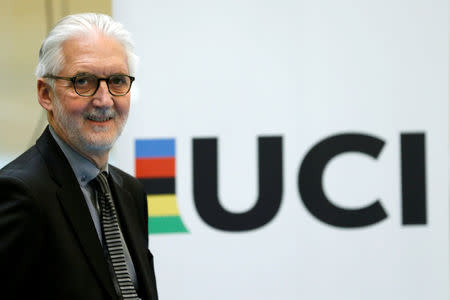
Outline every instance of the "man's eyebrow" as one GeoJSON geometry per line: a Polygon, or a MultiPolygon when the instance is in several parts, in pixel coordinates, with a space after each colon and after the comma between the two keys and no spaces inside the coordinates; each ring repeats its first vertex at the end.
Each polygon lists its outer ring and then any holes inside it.
{"type": "Polygon", "coordinates": [[[92,73],[86,72],[78,72],[73,76],[86,75],[94,75],[92,73]]]}
{"type": "MultiPolygon", "coordinates": [[[[92,73],[86,72],[77,72],[74,76],[86,75],[90,75],[100,78],[100,77],[92,73]]],[[[112,73],[107,76],[108,77],[117,75],[121,75],[130,76],[127,73],[123,72],[114,72],[116,73],[112,73]]]]}

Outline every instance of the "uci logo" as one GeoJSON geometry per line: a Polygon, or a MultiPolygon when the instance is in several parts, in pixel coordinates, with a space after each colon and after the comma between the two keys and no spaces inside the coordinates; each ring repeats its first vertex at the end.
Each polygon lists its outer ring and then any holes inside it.
{"type": "MultiPolygon", "coordinates": [[[[244,231],[256,229],[269,223],[276,215],[280,207],[283,194],[283,136],[258,137],[258,198],[255,205],[249,210],[243,213],[234,213],[226,210],[220,203],[218,196],[218,159],[217,138],[193,138],[193,186],[195,207],[203,221],[214,228],[226,231],[244,231]]],[[[335,157],[341,154],[355,152],[377,159],[386,143],[381,139],[367,134],[349,133],[330,136],[311,147],[301,162],[296,180],[300,198],[309,212],[317,219],[332,226],[343,228],[356,228],[376,224],[387,218],[387,213],[382,204],[382,199],[375,199],[370,205],[353,209],[342,208],[335,205],[326,196],[323,189],[322,176],[326,166],[335,157]]],[[[136,175],[143,183],[148,196],[150,210],[149,223],[150,233],[188,232],[182,222],[176,205],[175,186],[175,139],[170,139],[136,140],[136,175]]],[[[400,153],[401,161],[402,225],[421,225],[426,224],[425,134],[421,133],[402,133],[400,137],[401,146],[400,153]]]]}

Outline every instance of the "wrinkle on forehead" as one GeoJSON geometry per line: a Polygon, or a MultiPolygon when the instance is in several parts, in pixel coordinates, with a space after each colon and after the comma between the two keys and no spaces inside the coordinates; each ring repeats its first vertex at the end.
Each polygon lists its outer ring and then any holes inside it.
{"type": "Polygon", "coordinates": [[[77,73],[84,72],[91,73],[98,76],[107,76],[111,74],[118,73],[128,74],[128,63],[125,49],[116,39],[106,36],[101,33],[92,33],[92,34],[74,37],[65,41],[62,45],[62,51],[65,63],[63,68],[59,73],[64,76],[72,76],[77,73]]]}

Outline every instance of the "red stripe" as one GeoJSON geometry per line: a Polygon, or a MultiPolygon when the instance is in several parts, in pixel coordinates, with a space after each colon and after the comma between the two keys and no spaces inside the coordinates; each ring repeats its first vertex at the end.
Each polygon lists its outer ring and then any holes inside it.
{"type": "Polygon", "coordinates": [[[175,157],[170,157],[168,158],[136,158],[136,177],[141,178],[175,178],[175,157]]]}

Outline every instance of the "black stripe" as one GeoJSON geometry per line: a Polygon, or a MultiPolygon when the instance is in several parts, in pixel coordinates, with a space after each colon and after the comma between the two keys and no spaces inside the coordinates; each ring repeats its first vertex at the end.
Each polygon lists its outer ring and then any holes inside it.
{"type": "Polygon", "coordinates": [[[150,195],[157,194],[175,194],[175,178],[157,178],[151,179],[139,178],[139,179],[144,186],[145,193],[150,195]]]}
{"type": "Polygon", "coordinates": [[[401,135],[401,164],[402,196],[402,223],[405,225],[412,225],[427,224],[427,213],[426,164],[425,133],[405,133],[401,135]]]}

